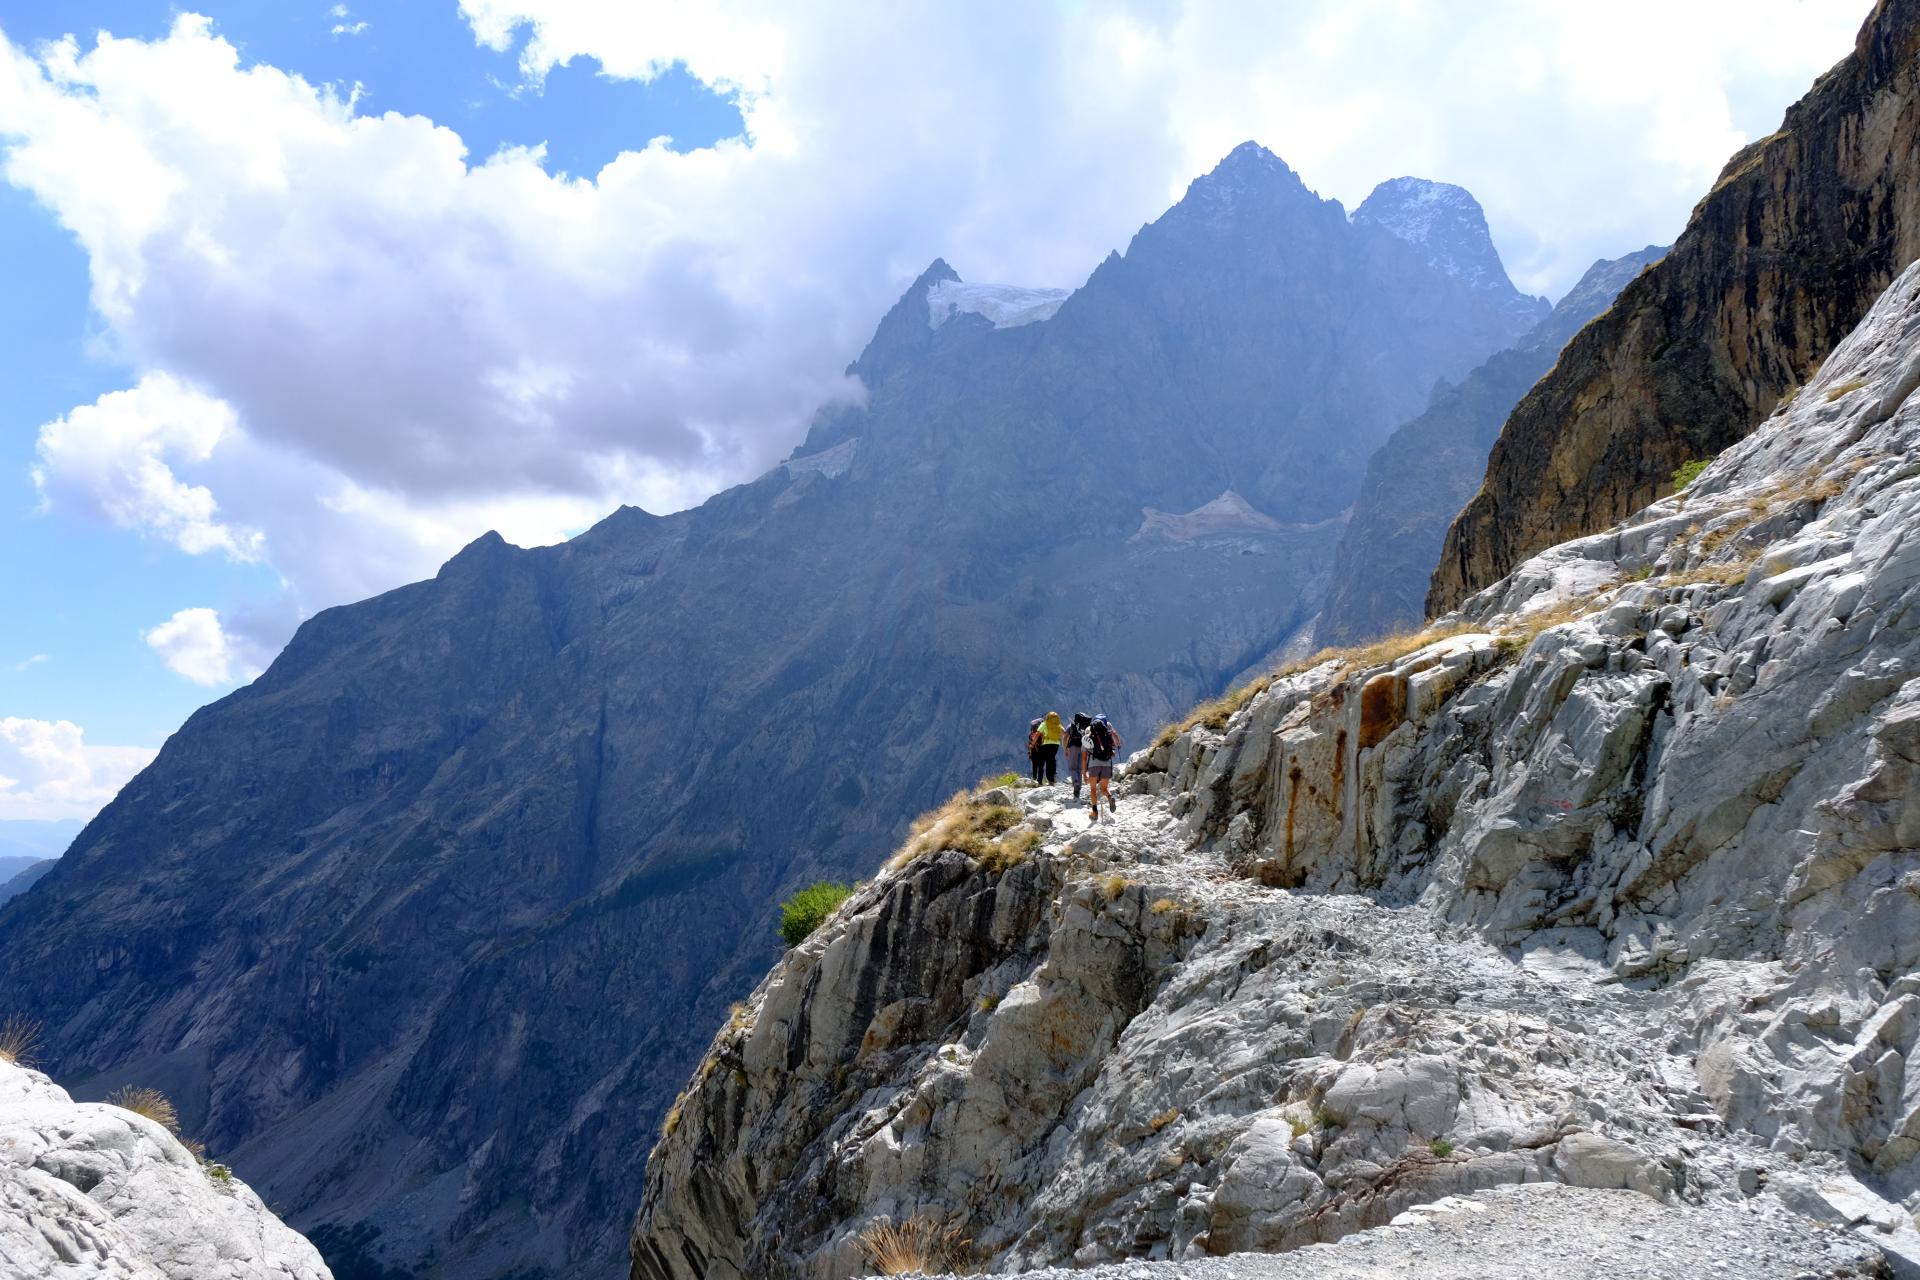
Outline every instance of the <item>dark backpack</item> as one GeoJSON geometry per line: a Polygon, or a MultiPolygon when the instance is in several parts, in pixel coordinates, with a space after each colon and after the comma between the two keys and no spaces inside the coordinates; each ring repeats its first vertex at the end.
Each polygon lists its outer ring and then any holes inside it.
{"type": "Polygon", "coordinates": [[[1077,750],[1083,748],[1083,739],[1082,728],[1077,723],[1069,726],[1065,736],[1064,745],[1067,750],[1077,750]]]}
{"type": "Polygon", "coordinates": [[[1109,728],[1096,722],[1089,726],[1087,737],[1090,754],[1094,759],[1104,761],[1113,758],[1115,751],[1114,741],[1109,728]]]}

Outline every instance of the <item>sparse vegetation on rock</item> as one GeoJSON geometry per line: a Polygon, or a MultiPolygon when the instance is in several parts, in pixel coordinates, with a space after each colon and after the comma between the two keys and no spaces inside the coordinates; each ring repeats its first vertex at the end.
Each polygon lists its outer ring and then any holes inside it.
{"type": "Polygon", "coordinates": [[[854,887],[846,884],[822,881],[801,890],[782,904],[780,934],[789,947],[797,946],[815,931],[834,910],[852,894],[854,887]]]}

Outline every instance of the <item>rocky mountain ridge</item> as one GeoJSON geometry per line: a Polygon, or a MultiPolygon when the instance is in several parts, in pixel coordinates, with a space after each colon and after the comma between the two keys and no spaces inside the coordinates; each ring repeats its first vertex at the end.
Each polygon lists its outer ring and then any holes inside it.
{"type": "MultiPolygon", "coordinates": [[[[985,837],[911,847],[775,968],[717,1036],[654,1151],[631,1245],[635,1280],[857,1275],[862,1234],[883,1220],[950,1223],[989,1271],[1298,1248],[1425,1220],[1504,1187],[1543,1182],[1644,1196],[1692,1213],[1702,1242],[1764,1220],[1796,1239],[1804,1275],[1912,1274],[1920,1265],[1920,1083],[1906,1066],[1920,1047],[1920,270],[1920,266],[1902,274],[1802,392],[1689,486],[1606,531],[1541,552],[1420,638],[1330,655],[1202,712],[1128,763],[1117,816],[1092,823],[1056,789],[987,793],[970,802],[985,837]]],[[[1537,1274],[1557,1244],[1542,1216],[1507,1238],[1537,1274]]]]}
{"type": "Polygon", "coordinates": [[[965,287],[937,261],[903,294],[852,367],[868,398],[821,415],[794,456],[759,479],[667,518],[625,508],[565,545],[526,550],[483,536],[427,581],[311,618],[261,679],[194,715],[33,891],[0,908],[0,1006],[44,1021],[48,1065],[82,1097],[131,1081],[164,1089],[187,1122],[302,1227],[353,1234],[382,1266],[428,1278],[596,1276],[617,1272],[643,1173],[637,1160],[713,1027],[775,958],[777,903],[814,879],[851,877],[909,816],[960,784],[1018,762],[1025,722],[1070,688],[1130,727],[1156,723],[1289,643],[1324,593],[1326,566],[1368,453],[1443,378],[1457,378],[1525,329],[1504,295],[1438,270],[1424,251],[1316,196],[1279,158],[1252,144],[1236,150],[1047,315],[931,305],[965,287]]]}
{"type": "Polygon", "coordinates": [[[1895,275],[1920,255],[1920,0],[1877,0],[1851,52],[1787,112],[1779,130],[1736,153],[1662,262],[1628,287],[1603,319],[1578,335],[1554,369],[1515,409],[1489,459],[1482,488],[1454,522],[1433,579],[1427,612],[1442,614],[1546,546],[1609,526],[1668,490],[1670,473],[1684,462],[1712,457],[1745,434],[1813,373],[1895,275]]]}

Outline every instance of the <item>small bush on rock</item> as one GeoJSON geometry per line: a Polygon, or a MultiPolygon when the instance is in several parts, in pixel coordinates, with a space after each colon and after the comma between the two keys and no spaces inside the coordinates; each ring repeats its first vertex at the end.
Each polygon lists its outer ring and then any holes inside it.
{"type": "Polygon", "coordinates": [[[1449,1139],[1441,1138],[1433,1141],[1430,1145],[1430,1151],[1435,1157],[1445,1158],[1451,1154],[1455,1147],[1449,1139]]]}
{"type": "Polygon", "coordinates": [[[852,885],[822,881],[802,890],[782,904],[781,936],[789,947],[799,946],[853,891],[852,885]]]}
{"type": "Polygon", "coordinates": [[[1671,472],[1671,482],[1675,491],[1683,490],[1690,486],[1710,465],[1711,459],[1696,459],[1685,462],[1671,472]]]}

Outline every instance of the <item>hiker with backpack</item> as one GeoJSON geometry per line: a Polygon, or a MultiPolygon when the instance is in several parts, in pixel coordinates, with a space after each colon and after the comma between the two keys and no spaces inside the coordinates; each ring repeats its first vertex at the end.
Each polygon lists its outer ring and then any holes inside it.
{"type": "Polygon", "coordinates": [[[1044,783],[1050,785],[1055,783],[1057,778],[1057,758],[1063,735],[1062,721],[1057,711],[1048,711],[1044,717],[1039,730],[1038,757],[1036,764],[1035,782],[1041,782],[1044,775],[1044,783]]]}
{"type": "Polygon", "coordinates": [[[1036,718],[1030,722],[1027,744],[1031,781],[1037,785],[1040,781],[1042,768],[1039,751],[1043,718],[1036,718]]]}
{"type": "Polygon", "coordinates": [[[1085,731],[1091,723],[1091,718],[1086,712],[1076,712],[1067,728],[1064,739],[1064,750],[1069,780],[1072,784],[1074,801],[1078,803],[1085,774],[1086,756],[1084,740],[1085,731]]]}
{"type": "Polygon", "coordinates": [[[1097,820],[1100,815],[1100,800],[1103,793],[1106,797],[1108,817],[1114,813],[1114,802],[1111,789],[1114,765],[1121,745],[1120,737],[1104,715],[1096,715],[1083,736],[1086,749],[1090,818],[1097,820]]]}

